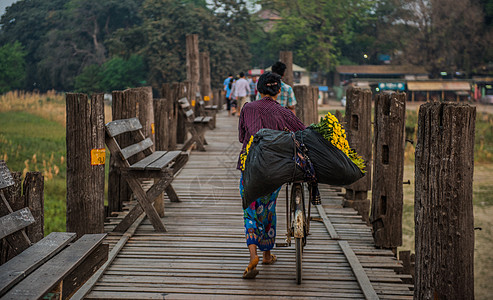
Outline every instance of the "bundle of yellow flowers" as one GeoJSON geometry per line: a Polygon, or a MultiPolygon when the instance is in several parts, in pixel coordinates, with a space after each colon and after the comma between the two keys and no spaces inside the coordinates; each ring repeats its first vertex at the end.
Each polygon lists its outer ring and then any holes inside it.
{"type": "Polygon", "coordinates": [[[349,144],[346,138],[345,130],[339,122],[337,118],[329,112],[323,117],[322,116],[320,123],[310,125],[310,127],[321,134],[321,135],[333,145],[339,149],[348,156],[355,165],[359,167],[359,168],[365,174],[365,164],[363,158],[357,154],[354,150],[349,147],[349,144]]]}
{"type": "Polygon", "coordinates": [[[249,150],[254,138],[254,136],[252,135],[245,149],[245,152],[240,154],[241,171],[244,171],[245,169],[245,165],[247,157],[249,150]]]}

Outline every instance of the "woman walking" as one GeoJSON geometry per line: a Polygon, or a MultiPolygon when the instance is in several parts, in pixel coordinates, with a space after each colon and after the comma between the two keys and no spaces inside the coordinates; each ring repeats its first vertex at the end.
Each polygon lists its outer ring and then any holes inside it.
{"type": "MultiPolygon", "coordinates": [[[[280,105],[276,100],[281,88],[281,76],[268,72],[260,76],[257,86],[258,91],[261,95],[261,100],[245,104],[244,108],[241,111],[239,123],[239,141],[243,143],[241,154],[245,153],[246,148],[251,136],[255,135],[259,129],[266,128],[276,130],[281,130],[298,131],[306,128],[302,122],[288,109],[280,105]]],[[[244,221],[246,241],[250,254],[250,261],[242,277],[246,279],[251,279],[256,277],[258,273],[256,267],[259,261],[257,253],[257,248],[263,252],[262,264],[274,264],[278,258],[270,252],[275,245],[276,227],[276,200],[281,187],[279,187],[276,191],[268,195],[265,195],[257,199],[246,209],[244,209],[244,221]]],[[[243,173],[240,180],[240,193],[243,198],[243,173]]],[[[241,171],[241,160],[239,160],[238,167],[241,171]]]]}

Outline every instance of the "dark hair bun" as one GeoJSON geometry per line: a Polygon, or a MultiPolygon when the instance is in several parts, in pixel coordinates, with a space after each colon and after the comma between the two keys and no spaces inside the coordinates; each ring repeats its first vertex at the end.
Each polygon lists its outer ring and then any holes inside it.
{"type": "Polygon", "coordinates": [[[281,77],[277,74],[269,72],[265,72],[267,73],[262,74],[258,80],[257,87],[258,90],[261,94],[273,96],[277,95],[280,91],[281,85],[281,77]]]}

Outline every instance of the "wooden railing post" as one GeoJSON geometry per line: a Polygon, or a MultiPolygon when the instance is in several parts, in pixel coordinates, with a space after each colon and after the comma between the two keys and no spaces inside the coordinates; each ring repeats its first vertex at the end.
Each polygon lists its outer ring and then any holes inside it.
{"type": "Polygon", "coordinates": [[[103,94],[93,94],[90,100],[85,94],[77,94],[69,93],[66,97],[66,113],[67,117],[66,124],[67,158],[67,210],[66,214],[67,224],[67,232],[75,232],[79,238],[86,233],[104,233],[104,183],[105,155],[104,126],[104,113],[103,94]]]}
{"type": "Polygon", "coordinates": [[[284,63],[286,67],[285,73],[283,79],[284,82],[292,87],[293,87],[294,82],[293,65],[293,55],[291,51],[280,51],[280,61],[284,63]]]}
{"type": "Polygon", "coordinates": [[[212,105],[211,97],[213,98],[211,87],[210,64],[210,57],[209,52],[199,52],[200,72],[200,91],[203,98],[207,105],[212,105]]]}
{"type": "Polygon", "coordinates": [[[189,92],[189,100],[192,106],[196,107],[195,105],[196,97],[196,93],[200,92],[200,88],[199,84],[200,80],[200,74],[199,51],[199,38],[197,34],[190,34],[186,36],[186,58],[187,76],[187,80],[191,84],[189,92]]]}
{"type": "Polygon", "coordinates": [[[23,187],[23,196],[25,207],[29,208],[35,220],[35,223],[26,228],[26,233],[33,244],[39,241],[44,238],[44,179],[41,172],[27,172],[24,180],[23,187]]]}
{"type": "Polygon", "coordinates": [[[366,172],[364,176],[354,183],[346,187],[346,193],[343,202],[343,207],[352,207],[362,216],[363,220],[369,223],[369,219],[370,201],[367,197],[368,192],[371,188],[371,149],[372,145],[371,134],[371,111],[372,95],[369,90],[364,90],[352,88],[347,91],[347,99],[345,119],[345,128],[349,145],[365,160],[366,166],[366,172]]]}
{"type": "Polygon", "coordinates": [[[420,106],[418,121],[418,130],[415,154],[415,247],[416,251],[414,299],[474,299],[474,227],[472,191],[474,160],[474,144],[476,108],[468,105],[461,105],[453,103],[427,103],[420,106]]]}
{"type": "Polygon", "coordinates": [[[293,88],[297,103],[296,108],[296,115],[305,125],[309,125],[313,123],[318,123],[318,88],[310,86],[303,85],[299,85],[293,87],[293,88]]]}
{"type": "Polygon", "coordinates": [[[192,96],[191,90],[192,84],[188,81],[183,83],[173,83],[173,90],[174,104],[178,112],[177,117],[176,144],[184,144],[187,139],[186,119],[183,114],[179,113],[178,104],[179,106],[178,100],[183,97],[186,97],[190,100],[192,96]]]}
{"type": "Polygon", "coordinates": [[[372,206],[370,220],[373,227],[373,235],[376,246],[395,250],[397,247],[402,245],[402,234],[403,180],[405,133],[405,126],[406,94],[402,93],[394,94],[379,94],[375,95],[374,132],[373,173],[372,196],[372,206]]]}

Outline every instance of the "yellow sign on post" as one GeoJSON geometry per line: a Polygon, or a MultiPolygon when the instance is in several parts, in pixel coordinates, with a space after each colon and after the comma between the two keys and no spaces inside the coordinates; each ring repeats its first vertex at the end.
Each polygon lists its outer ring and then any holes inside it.
{"type": "Polygon", "coordinates": [[[155,124],[153,123],[151,123],[151,130],[152,134],[155,134],[155,124]]]}
{"type": "Polygon", "coordinates": [[[194,107],[195,107],[195,103],[196,101],[197,100],[193,99],[191,101],[191,106],[194,107]]]}
{"type": "Polygon", "coordinates": [[[105,164],[106,154],[105,148],[100,148],[102,149],[92,149],[91,152],[91,165],[103,165],[105,164]]]}
{"type": "Polygon", "coordinates": [[[210,99],[210,97],[208,96],[204,96],[204,101],[209,101],[210,99]]]}

